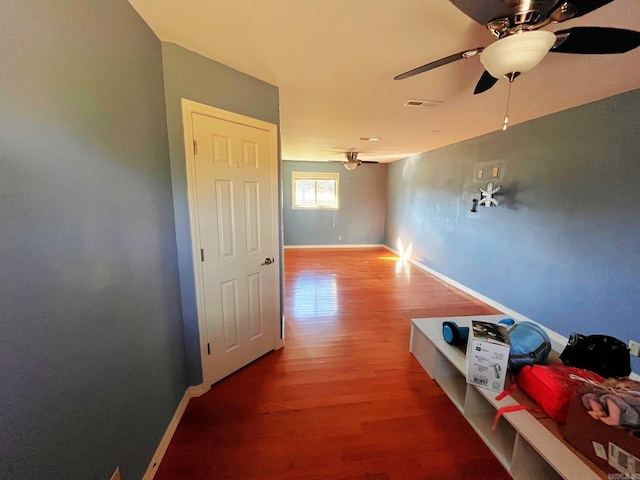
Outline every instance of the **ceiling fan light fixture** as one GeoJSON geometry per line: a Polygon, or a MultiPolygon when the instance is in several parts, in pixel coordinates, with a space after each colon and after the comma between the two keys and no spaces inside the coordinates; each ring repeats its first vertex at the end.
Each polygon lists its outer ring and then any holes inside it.
{"type": "Polygon", "coordinates": [[[485,48],[480,57],[481,62],[487,71],[495,78],[499,78],[507,74],[516,72],[524,73],[534,68],[544,57],[555,43],[556,37],[553,32],[537,30],[522,32],[502,38],[485,48]]]}
{"type": "Polygon", "coordinates": [[[347,170],[352,171],[356,169],[356,167],[360,164],[357,162],[346,162],[345,161],[344,166],[347,170]]]}

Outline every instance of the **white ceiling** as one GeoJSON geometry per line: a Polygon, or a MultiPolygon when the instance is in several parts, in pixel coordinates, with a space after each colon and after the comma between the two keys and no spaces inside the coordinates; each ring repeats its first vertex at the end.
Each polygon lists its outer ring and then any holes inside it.
{"type": "MultiPolygon", "coordinates": [[[[240,71],[279,87],[281,111],[282,152],[284,160],[342,160],[336,150],[375,151],[358,158],[390,161],[444,146],[501,129],[509,83],[503,79],[489,91],[473,96],[473,89],[484,69],[477,57],[459,61],[402,81],[394,81],[393,77],[410,69],[460,51],[490,44],[494,39],[486,28],[474,22],[446,0],[128,0],[162,41],[171,42],[240,71]],[[437,107],[403,107],[406,100],[435,100],[443,103],[437,107]],[[361,141],[360,137],[382,137],[380,142],[361,141]]],[[[551,53],[533,70],[519,77],[513,84],[510,111],[510,126],[519,123],[640,87],[640,52],[640,48],[617,55],[572,55],[551,53]]],[[[552,31],[579,25],[615,27],[640,30],[640,2],[636,0],[618,0],[582,17],[546,28],[552,31]]]]}

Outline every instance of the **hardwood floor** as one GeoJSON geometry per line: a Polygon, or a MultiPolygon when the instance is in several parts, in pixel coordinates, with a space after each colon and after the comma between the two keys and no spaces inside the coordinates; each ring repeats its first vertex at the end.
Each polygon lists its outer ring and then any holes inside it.
{"type": "Polygon", "coordinates": [[[431,380],[409,351],[410,318],[500,313],[410,265],[399,263],[397,257],[382,249],[303,250],[285,252],[285,349],[270,353],[215,385],[206,395],[191,400],[154,479],[158,480],[175,479],[288,479],[311,480],[355,479],[370,480],[455,479],[505,479],[509,476],[435,382],[431,380]]]}

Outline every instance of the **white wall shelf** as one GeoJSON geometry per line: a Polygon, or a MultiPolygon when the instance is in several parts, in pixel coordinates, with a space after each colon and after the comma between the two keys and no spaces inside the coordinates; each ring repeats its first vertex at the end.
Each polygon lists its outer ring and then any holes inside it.
{"type": "Polygon", "coordinates": [[[526,410],[506,413],[501,417],[495,430],[491,427],[498,408],[519,404],[511,395],[497,401],[495,392],[466,383],[465,355],[462,350],[445,342],[442,336],[442,321],[454,321],[461,327],[471,327],[471,320],[482,320],[496,323],[506,315],[487,315],[483,316],[412,319],[410,350],[429,375],[437,382],[473,428],[514,479],[521,480],[563,479],[570,480],[587,480],[605,478],[586,463],[568,446],[526,410]]]}

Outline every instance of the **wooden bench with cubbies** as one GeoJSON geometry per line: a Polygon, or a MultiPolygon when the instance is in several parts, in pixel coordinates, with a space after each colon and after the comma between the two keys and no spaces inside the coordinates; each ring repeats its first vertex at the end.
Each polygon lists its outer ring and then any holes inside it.
{"type": "MultiPolygon", "coordinates": [[[[442,321],[454,321],[461,327],[470,327],[472,319],[498,323],[506,315],[484,315],[479,316],[412,319],[410,350],[431,378],[435,380],[514,479],[529,479],[534,480],[549,479],[594,480],[609,477],[592,463],[564,441],[558,423],[543,415],[536,415],[536,405],[518,389],[501,400],[496,400],[497,392],[466,383],[466,362],[464,350],[445,341],[442,335],[442,321]],[[493,424],[497,409],[515,405],[525,405],[527,409],[506,413],[501,416],[495,429],[493,424]]],[[[553,351],[549,361],[557,361],[558,352],[553,351]]]]}

